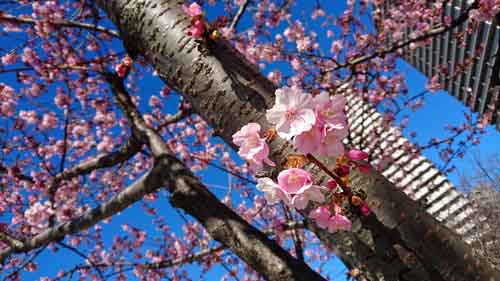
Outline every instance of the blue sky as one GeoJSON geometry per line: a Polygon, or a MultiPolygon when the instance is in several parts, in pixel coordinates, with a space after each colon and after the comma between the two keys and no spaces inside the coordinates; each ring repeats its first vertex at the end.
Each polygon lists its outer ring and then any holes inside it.
{"type": "MultiPolygon", "coordinates": [[[[469,109],[465,107],[458,101],[442,90],[434,94],[428,95],[424,108],[412,115],[407,132],[414,130],[418,132],[417,141],[423,142],[434,136],[443,136],[445,123],[457,123],[457,120],[463,120],[463,111],[471,114],[469,109]]],[[[81,257],[61,248],[60,253],[54,254],[49,251],[44,251],[38,259],[40,270],[33,274],[27,273],[23,274],[23,280],[33,280],[41,276],[49,275],[54,276],[61,266],[69,268],[82,261],[81,257]]],[[[117,216],[109,223],[102,224],[105,240],[110,241],[112,235],[119,230],[122,223],[129,223],[147,230],[151,228],[151,218],[147,218],[139,204],[137,204],[117,216]]],[[[224,196],[226,191],[223,186],[227,185],[227,175],[216,169],[210,168],[200,174],[200,175],[214,193],[220,197],[224,196]]],[[[179,228],[183,224],[176,211],[172,209],[164,196],[160,196],[158,200],[151,204],[158,208],[158,212],[180,236],[179,228]]],[[[423,75],[416,71],[409,65],[401,61],[398,65],[400,71],[406,74],[410,95],[421,92],[425,85],[426,79],[423,75]]],[[[476,149],[485,156],[498,151],[500,140],[500,134],[490,125],[486,135],[482,137],[481,143],[476,149]]],[[[146,101],[150,94],[158,94],[163,84],[155,77],[147,77],[138,83],[146,101]]],[[[327,264],[327,271],[332,273],[334,280],[345,280],[345,268],[336,259],[327,264]]],[[[308,16],[312,10],[315,1],[300,1],[292,9],[295,17],[308,16]]],[[[343,1],[322,1],[323,7],[328,13],[339,14],[343,9],[343,1]]],[[[468,172],[473,168],[469,157],[472,153],[468,152],[465,158],[455,161],[458,171],[468,172]]],[[[208,280],[217,280],[225,271],[221,268],[215,268],[204,277],[208,280]]],[[[186,267],[193,279],[197,280],[200,273],[198,265],[191,265],[186,267]]],[[[0,82],[15,83],[15,76],[11,74],[0,74],[0,82]]],[[[439,161],[439,157],[436,151],[427,151],[423,154],[434,162],[439,161]]],[[[248,25],[252,13],[246,13],[239,25],[242,30],[248,25]]],[[[209,18],[222,13],[220,6],[206,12],[209,18]]],[[[455,185],[459,185],[459,178],[456,172],[449,174],[450,179],[455,185]]],[[[168,107],[172,112],[176,110],[176,101],[173,97],[168,107]]],[[[1,41],[0,47],[7,48],[18,42],[9,42],[1,41]]],[[[324,49],[329,50],[329,42],[323,39],[319,41],[324,49]]],[[[322,30],[318,24],[312,24],[311,29],[322,30]]],[[[287,67],[281,66],[283,72],[290,71],[287,67]]],[[[116,49],[122,49],[118,44],[116,49]]],[[[269,67],[263,71],[270,71],[269,67]]]]}

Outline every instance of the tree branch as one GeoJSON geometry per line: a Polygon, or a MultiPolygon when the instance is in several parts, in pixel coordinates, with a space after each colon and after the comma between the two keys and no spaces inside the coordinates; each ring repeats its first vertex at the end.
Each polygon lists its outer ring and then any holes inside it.
{"type": "Polygon", "coordinates": [[[236,30],[236,28],[238,24],[246,9],[250,2],[250,0],[245,0],[245,1],[240,7],[238,11],[232,21],[230,25],[229,30],[237,31],[236,30]]]}
{"type": "Polygon", "coordinates": [[[93,24],[86,23],[75,21],[69,20],[47,21],[41,21],[28,17],[16,17],[11,15],[0,13],[0,22],[3,21],[12,23],[23,24],[27,24],[34,25],[38,23],[47,23],[58,26],[67,27],[79,28],[105,33],[111,36],[119,38],[119,34],[117,31],[93,24]]]}
{"type": "Polygon", "coordinates": [[[146,195],[157,190],[162,185],[158,178],[162,168],[161,165],[156,165],[153,169],[144,175],[138,180],[108,201],[98,206],[67,222],[61,223],[49,228],[23,243],[14,247],[10,246],[6,249],[0,251],[0,264],[13,253],[25,253],[53,242],[63,240],[65,236],[72,234],[78,233],[107,218],[122,211],[134,203],[140,200],[146,195]]]}
{"type": "Polygon", "coordinates": [[[343,68],[350,67],[363,63],[377,57],[382,57],[388,54],[392,53],[413,43],[419,42],[445,33],[464,23],[468,18],[471,11],[479,7],[479,0],[475,0],[462,14],[449,25],[442,25],[434,28],[422,35],[415,38],[406,40],[398,44],[396,44],[388,48],[384,48],[383,50],[375,51],[374,53],[366,55],[356,58],[332,68],[324,70],[324,73],[338,70],[343,68]]]}
{"type": "Polygon", "coordinates": [[[54,194],[56,191],[60,182],[64,180],[68,180],[75,177],[87,174],[95,170],[114,166],[118,164],[128,160],[134,156],[138,152],[139,152],[142,145],[138,142],[134,136],[131,136],[118,150],[110,153],[98,155],[94,157],[80,163],[75,166],[70,168],[59,174],[54,178],[49,187],[47,192],[50,194],[54,194]]]}

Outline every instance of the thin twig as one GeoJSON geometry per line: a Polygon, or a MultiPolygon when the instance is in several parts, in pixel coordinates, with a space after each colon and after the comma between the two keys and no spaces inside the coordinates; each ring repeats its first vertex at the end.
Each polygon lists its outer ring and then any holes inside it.
{"type": "Polygon", "coordinates": [[[70,27],[86,29],[88,30],[102,32],[114,37],[119,38],[119,34],[117,31],[93,24],[90,24],[76,21],[68,20],[46,21],[39,21],[29,17],[22,17],[22,18],[9,15],[3,13],[0,17],[0,21],[4,21],[16,23],[21,24],[29,24],[33,25],[39,23],[48,23],[54,25],[66,27],[70,27]]]}
{"type": "Polygon", "coordinates": [[[240,7],[234,18],[230,26],[229,30],[235,31],[238,24],[247,7],[250,2],[250,0],[245,0],[245,1],[240,7]]]}

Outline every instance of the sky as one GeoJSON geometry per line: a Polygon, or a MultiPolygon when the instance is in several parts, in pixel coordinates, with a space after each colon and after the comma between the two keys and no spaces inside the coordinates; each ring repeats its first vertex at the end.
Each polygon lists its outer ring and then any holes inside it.
{"type": "MultiPolygon", "coordinates": [[[[450,123],[456,123],[456,120],[463,120],[463,113],[466,112],[475,116],[469,109],[465,107],[457,100],[443,91],[427,96],[425,107],[413,115],[408,127],[403,133],[407,133],[413,130],[419,132],[417,141],[425,141],[434,136],[440,136],[444,134],[443,124],[450,123]]],[[[29,273],[23,273],[23,280],[34,280],[42,276],[53,275],[62,267],[71,268],[76,262],[81,262],[82,258],[69,251],[61,249],[59,254],[55,255],[48,251],[42,252],[38,259],[40,269],[33,274],[29,273]]],[[[142,208],[137,204],[113,218],[111,222],[102,224],[104,237],[110,238],[122,224],[129,223],[146,229],[150,228],[150,218],[146,219],[142,208]]],[[[212,192],[220,198],[226,194],[226,190],[228,176],[213,167],[199,174],[212,192]]],[[[418,93],[423,89],[426,83],[426,78],[403,61],[398,61],[399,71],[406,74],[410,95],[418,93]]],[[[481,155],[486,156],[499,150],[500,134],[490,125],[486,135],[482,137],[480,145],[476,149],[481,155]]],[[[159,214],[165,217],[174,230],[180,228],[182,222],[177,213],[169,204],[165,196],[160,196],[160,199],[151,204],[159,209],[159,214]]],[[[152,93],[158,94],[163,85],[159,78],[146,76],[139,84],[145,100],[152,93]]],[[[327,266],[326,270],[333,273],[333,280],[345,281],[345,267],[337,260],[332,260],[327,266]]],[[[300,16],[309,15],[312,11],[314,1],[299,1],[292,9],[294,16],[300,16]]],[[[464,158],[455,162],[458,171],[467,173],[473,169],[470,158],[472,154],[470,150],[464,158]]],[[[322,1],[325,10],[329,13],[339,14],[343,9],[343,1],[322,1]]],[[[215,268],[205,275],[205,280],[217,280],[225,271],[221,268],[215,268]]],[[[200,275],[199,267],[195,264],[186,267],[193,279],[197,280],[200,275]]],[[[0,74],[0,82],[11,83],[16,79],[14,75],[0,74]]],[[[246,12],[238,28],[243,29],[248,25],[251,14],[246,12]]],[[[438,161],[439,157],[435,151],[427,151],[423,154],[434,162],[438,161]]],[[[221,7],[217,7],[206,12],[209,18],[221,13],[221,7]]],[[[449,179],[456,185],[460,185],[458,173],[454,172],[449,175],[449,179]]],[[[329,50],[329,43],[324,39],[320,41],[323,48],[329,50]]],[[[169,110],[176,111],[176,100],[172,100],[169,110]]],[[[0,45],[3,48],[16,43],[2,41],[0,45]]],[[[321,26],[310,26],[320,31],[321,26]]],[[[283,73],[290,70],[282,66],[283,73]]],[[[265,68],[264,73],[272,68],[265,68]]],[[[233,153],[233,158],[238,157],[233,153]]],[[[118,50],[122,48],[117,45],[118,50]]],[[[147,241],[145,247],[149,246],[147,241]]]]}

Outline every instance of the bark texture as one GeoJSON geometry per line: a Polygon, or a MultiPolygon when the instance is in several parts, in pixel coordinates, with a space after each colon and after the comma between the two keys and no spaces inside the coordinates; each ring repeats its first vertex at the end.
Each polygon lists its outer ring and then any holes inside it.
{"type": "MultiPolygon", "coordinates": [[[[120,30],[120,35],[128,52],[132,55],[141,54],[151,62],[163,80],[186,97],[192,104],[194,108],[214,129],[218,135],[231,145],[231,135],[248,122],[259,122],[265,130],[270,127],[264,116],[265,110],[273,104],[275,87],[255,68],[222,39],[217,42],[215,49],[208,50],[185,33],[190,23],[181,8],[183,1],[165,0],[109,0],[100,2],[101,6],[120,30]]],[[[451,231],[442,225],[377,172],[373,171],[369,174],[354,173],[351,179],[353,187],[365,191],[368,196],[368,201],[375,215],[354,222],[354,233],[331,234],[317,228],[310,221],[307,225],[321,240],[325,245],[337,251],[341,259],[351,268],[361,270],[358,280],[500,280],[500,274],[492,269],[482,258],[473,255],[470,247],[451,231]]],[[[278,139],[270,144],[272,161],[283,164],[288,153],[293,152],[292,145],[278,139]]],[[[317,168],[309,167],[316,176],[325,177],[317,168]]]]}

